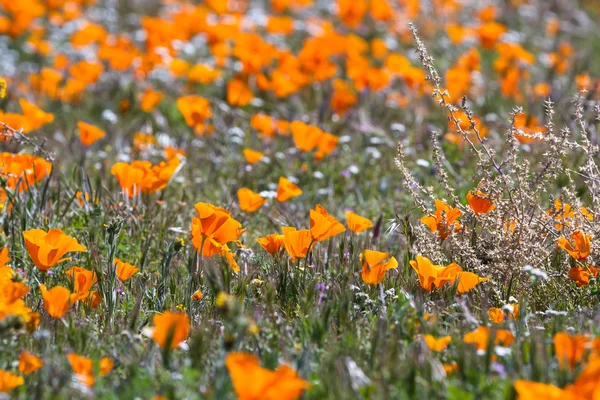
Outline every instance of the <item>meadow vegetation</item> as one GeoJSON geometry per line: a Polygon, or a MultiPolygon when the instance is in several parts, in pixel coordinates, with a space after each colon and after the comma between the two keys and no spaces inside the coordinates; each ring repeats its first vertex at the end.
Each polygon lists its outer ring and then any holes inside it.
{"type": "Polygon", "coordinates": [[[0,398],[37,399],[269,399],[600,399],[600,280],[600,147],[600,8],[596,1],[496,0],[0,0],[0,398]]]}

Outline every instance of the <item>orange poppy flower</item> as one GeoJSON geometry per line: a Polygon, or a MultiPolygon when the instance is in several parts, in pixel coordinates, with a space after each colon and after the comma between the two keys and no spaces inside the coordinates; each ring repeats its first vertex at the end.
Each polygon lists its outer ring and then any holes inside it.
{"type": "Polygon", "coordinates": [[[0,393],[7,393],[20,386],[24,384],[24,378],[21,376],[0,369],[0,393]]]}
{"type": "Polygon", "coordinates": [[[107,374],[111,371],[114,366],[114,362],[111,358],[107,357],[103,357],[100,361],[99,366],[100,368],[99,372],[99,376],[103,376],[107,374]]]}
{"type": "Polygon", "coordinates": [[[192,300],[199,301],[203,298],[203,294],[200,290],[196,290],[191,296],[192,300]]]}
{"type": "Polygon", "coordinates": [[[114,263],[116,266],[116,273],[118,278],[122,281],[126,281],[139,271],[139,268],[131,264],[124,262],[117,258],[114,258],[114,263]]]}
{"type": "Polygon", "coordinates": [[[259,361],[254,355],[241,352],[231,352],[226,356],[225,363],[230,374],[233,383],[234,389],[239,399],[244,400],[258,399],[265,400],[294,400],[299,398],[302,394],[304,390],[310,387],[309,383],[299,377],[297,373],[292,368],[282,364],[277,370],[273,371],[260,367],[259,361]]]}
{"type": "Polygon", "coordinates": [[[568,368],[573,369],[580,362],[587,351],[589,340],[588,336],[580,335],[572,335],[565,332],[560,332],[555,334],[553,339],[556,355],[561,369],[566,369],[568,368]]]}
{"type": "Polygon", "coordinates": [[[569,278],[574,281],[576,285],[582,287],[586,286],[589,282],[592,276],[597,278],[599,269],[595,266],[591,266],[583,267],[578,266],[572,267],[569,271],[569,278]]]}
{"type": "MultiPolygon", "coordinates": [[[[501,308],[496,308],[494,307],[489,309],[487,315],[488,315],[488,319],[496,324],[502,324],[506,318],[506,314],[505,310],[501,308]]],[[[512,304],[513,310],[509,313],[510,319],[516,319],[519,314],[519,304],[512,304]]]]}
{"type": "Polygon", "coordinates": [[[560,237],[557,241],[558,246],[563,249],[567,251],[572,257],[579,261],[583,261],[589,256],[591,249],[591,235],[585,234],[582,230],[577,230],[570,234],[569,239],[564,237],[560,237]]]}
{"type": "Polygon", "coordinates": [[[482,192],[475,190],[477,191],[470,191],[467,195],[467,200],[470,207],[476,215],[479,215],[491,212],[496,206],[490,201],[488,196],[482,192]]]}
{"type": "Polygon", "coordinates": [[[411,266],[417,273],[421,287],[430,292],[434,288],[438,288],[450,282],[454,282],[459,274],[462,270],[461,267],[454,263],[450,264],[445,267],[438,265],[434,265],[429,259],[422,256],[417,256],[416,259],[409,262],[411,266]]]}
{"type": "Polygon", "coordinates": [[[284,239],[284,246],[289,255],[296,259],[302,259],[307,255],[314,241],[309,230],[298,230],[292,227],[284,227],[282,228],[284,239]]]}
{"type": "Polygon", "coordinates": [[[66,276],[68,277],[72,283],[74,292],[77,293],[83,293],[85,294],[90,291],[92,286],[97,282],[97,277],[95,272],[76,266],[72,266],[69,270],[65,271],[66,276]]]}
{"type": "Polygon", "coordinates": [[[212,117],[212,112],[210,108],[210,102],[205,98],[195,95],[191,95],[178,98],[177,101],[177,107],[184,117],[186,123],[189,127],[197,129],[203,126],[206,120],[212,117]]]}
{"type": "Polygon", "coordinates": [[[459,272],[457,275],[458,283],[457,290],[457,294],[462,294],[468,292],[474,288],[478,284],[489,280],[489,278],[480,278],[477,274],[470,272],[459,272]]]}
{"type": "Polygon", "coordinates": [[[585,207],[581,206],[578,210],[573,208],[570,204],[561,202],[561,199],[556,199],[554,203],[554,207],[548,210],[546,213],[556,221],[555,227],[557,230],[561,230],[565,227],[576,226],[584,220],[592,221],[594,220],[593,216],[585,207]]]}
{"type": "Polygon", "coordinates": [[[301,121],[295,121],[290,124],[290,129],[295,143],[298,148],[299,149],[304,152],[308,152],[314,149],[318,144],[320,139],[324,132],[319,128],[315,126],[309,125],[301,121]]]}
{"type": "Polygon", "coordinates": [[[90,146],[98,140],[104,138],[106,135],[104,131],[97,127],[79,120],[77,124],[79,130],[81,143],[86,146],[90,146]]]}
{"type": "Polygon", "coordinates": [[[386,271],[398,268],[398,262],[393,256],[388,259],[389,253],[375,251],[369,250],[365,250],[363,254],[361,254],[362,265],[361,278],[366,284],[373,285],[378,285],[383,281],[386,271]]]}
{"type": "Polygon", "coordinates": [[[440,200],[436,200],[436,210],[433,215],[425,216],[419,220],[426,225],[430,230],[433,233],[437,232],[439,237],[444,240],[448,237],[451,228],[454,226],[453,232],[457,232],[460,230],[461,226],[457,219],[463,214],[458,208],[451,208],[446,204],[440,200]]]}
{"type": "Polygon", "coordinates": [[[244,148],[246,149],[243,149],[243,154],[246,160],[249,164],[254,164],[261,160],[263,158],[263,154],[261,152],[257,151],[248,148],[244,148]]]}
{"type": "Polygon", "coordinates": [[[163,348],[169,345],[171,349],[175,349],[181,342],[187,338],[190,330],[190,325],[188,316],[184,313],[178,312],[170,312],[168,311],[161,314],[156,314],[153,319],[154,326],[152,334],[152,338],[163,348]]]}
{"type": "Polygon", "coordinates": [[[259,132],[259,136],[263,136],[269,138],[274,137],[277,129],[276,123],[275,119],[267,115],[263,114],[256,114],[252,116],[250,122],[250,126],[258,132],[259,132]]]}
{"type": "Polygon", "coordinates": [[[164,96],[160,91],[155,91],[150,88],[147,88],[141,97],[141,101],[140,106],[141,110],[147,113],[152,111],[162,100],[164,96]]]}
{"type": "Polygon", "coordinates": [[[315,155],[315,159],[318,161],[322,159],[327,155],[331,154],[335,149],[339,141],[338,137],[332,134],[327,132],[323,132],[319,137],[317,145],[318,149],[315,155]]]}
{"type": "Polygon", "coordinates": [[[362,232],[373,227],[372,221],[364,217],[360,216],[356,214],[352,211],[346,211],[345,215],[346,215],[348,229],[353,232],[358,233],[362,232]]]}
{"type": "Polygon", "coordinates": [[[42,110],[38,107],[25,99],[20,99],[19,103],[25,118],[24,132],[26,133],[34,130],[54,121],[54,115],[51,113],[47,113],[42,110]]]}
{"type": "Polygon", "coordinates": [[[507,346],[512,344],[515,340],[515,338],[509,330],[499,329],[493,331],[489,328],[484,326],[479,326],[475,331],[465,334],[463,339],[465,343],[476,345],[478,351],[484,351],[488,346],[490,335],[495,334],[494,344],[497,345],[507,346]]]}
{"type": "Polygon", "coordinates": [[[40,358],[29,352],[24,350],[20,353],[19,358],[19,364],[18,369],[21,374],[26,375],[35,372],[43,366],[43,362],[40,358]]]}
{"type": "Polygon", "coordinates": [[[507,29],[504,25],[494,22],[486,22],[477,29],[477,33],[479,37],[482,47],[486,49],[492,49],[498,40],[506,33],[507,29]]]}
{"type": "Polygon", "coordinates": [[[254,192],[247,188],[240,188],[237,193],[239,205],[241,210],[251,213],[256,211],[262,207],[266,202],[267,200],[258,193],[254,192]]]}
{"type": "Polygon", "coordinates": [[[82,61],[72,65],[69,69],[69,74],[75,79],[87,85],[97,82],[103,72],[104,68],[101,63],[96,62],[92,62],[82,61]]]}
{"type": "Polygon", "coordinates": [[[551,400],[576,400],[579,398],[569,391],[562,389],[550,384],[541,383],[523,380],[517,380],[514,384],[515,391],[517,392],[517,400],[534,400],[538,399],[551,400]]]}
{"type": "Polygon", "coordinates": [[[317,204],[314,210],[310,209],[310,232],[314,241],[324,241],[346,230],[344,226],[332,216],[319,204],[317,204]]]}
{"type": "Polygon", "coordinates": [[[49,175],[52,169],[52,164],[41,158],[26,154],[16,154],[4,152],[0,154],[0,177],[6,180],[6,186],[11,189],[19,191],[24,191],[48,175],[49,175]]]}
{"type": "Polygon", "coordinates": [[[351,28],[357,27],[362,21],[368,9],[368,3],[364,0],[337,0],[337,4],[339,17],[345,24],[351,28]]]}
{"type": "Polygon", "coordinates": [[[277,190],[277,194],[276,198],[277,202],[284,202],[294,197],[300,196],[302,194],[302,190],[295,184],[290,181],[284,177],[280,177],[279,180],[277,190]]]}
{"type": "Polygon", "coordinates": [[[150,161],[141,161],[137,160],[130,163],[121,162],[114,164],[111,168],[111,174],[116,177],[125,195],[130,198],[137,196],[140,191],[143,193],[152,193],[164,189],[172,177],[182,166],[181,161],[177,156],[165,162],[161,162],[153,166],[150,161]]]}
{"type": "Polygon", "coordinates": [[[93,386],[95,382],[95,378],[93,372],[93,363],[92,359],[85,357],[80,356],[74,353],[72,353],[67,355],[67,358],[76,377],[80,382],[89,387],[93,386]]]}
{"type": "Polygon", "coordinates": [[[264,237],[258,238],[257,241],[266,251],[272,255],[278,254],[284,244],[284,235],[280,234],[272,234],[264,237]]]}
{"type": "Polygon", "coordinates": [[[47,291],[45,284],[39,286],[42,293],[43,305],[48,314],[54,318],[62,318],[68,311],[70,307],[78,298],[78,294],[72,294],[66,287],[57,286],[47,291]]]}
{"type": "Polygon", "coordinates": [[[450,343],[452,338],[449,336],[438,338],[436,338],[432,335],[428,334],[423,337],[425,342],[429,349],[433,351],[440,352],[444,350],[450,343]]]}
{"type": "Polygon", "coordinates": [[[205,64],[197,64],[191,68],[187,74],[188,81],[199,83],[205,85],[210,84],[219,78],[221,74],[221,72],[205,64]]]}
{"type": "Polygon", "coordinates": [[[52,229],[47,232],[39,229],[34,229],[22,232],[27,250],[37,268],[43,271],[46,271],[57,264],[68,259],[62,258],[66,253],[73,252],[83,252],[87,250],[85,246],[79,244],[77,240],[67,235],[60,229],[52,229]]]}
{"type": "Polygon", "coordinates": [[[202,248],[202,255],[205,257],[211,257],[222,252],[223,248],[230,242],[236,241],[247,230],[242,228],[241,223],[231,217],[230,212],[222,208],[206,203],[198,202],[195,207],[198,216],[193,218],[192,223],[192,243],[199,252],[202,248]]]}
{"type": "Polygon", "coordinates": [[[505,318],[505,314],[503,310],[499,308],[490,308],[488,311],[488,319],[497,324],[501,324],[504,322],[505,318]]]}
{"type": "Polygon", "coordinates": [[[164,150],[164,155],[166,159],[170,161],[171,160],[175,158],[181,159],[186,157],[186,153],[184,150],[176,148],[171,146],[167,146],[164,150]]]}
{"type": "Polygon", "coordinates": [[[243,107],[251,102],[253,98],[253,94],[247,83],[240,79],[233,79],[228,82],[227,87],[227,100],[230,105],[243,107]]]}
{"type": "Polygon", "coordinates": [[[337,113],[341,115],[345,114],[345,113],[357,103],[358,99],[357,95],[349,84],[344,81],[340,79],[335,79],[333,82],[333,91],[330,102],[330,107],[337,113]]]}
{"type": "Polygon", "coordinates": [[[294,19],[290,17],[284,17],[286,16],[280,17],[273,16],[269,17],[266,25],[266,29],[269,33],[278,34],[282,34],[287,35],[293,32],[294,28],[294,19]]]}
{"type": "MultiPolygon", "coordinates": [[[[139,152],[143,152],[147,150],[157,143],[156,138],[152,135],[141,132],[137,132],[134,136],[133,141],[133,147],[139,152]]],[[[170,158],[169,156],[165,158],[170,158]]]]}

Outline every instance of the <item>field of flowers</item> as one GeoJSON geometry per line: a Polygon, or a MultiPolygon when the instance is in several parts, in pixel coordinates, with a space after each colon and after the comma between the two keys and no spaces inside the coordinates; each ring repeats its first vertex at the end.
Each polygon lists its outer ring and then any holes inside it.
{"type": "Polygon", "coordinates": [[[561,399],[600,399],[600,1],[591,0],[0,0],[0,398],[37,399],[561,399]]]}

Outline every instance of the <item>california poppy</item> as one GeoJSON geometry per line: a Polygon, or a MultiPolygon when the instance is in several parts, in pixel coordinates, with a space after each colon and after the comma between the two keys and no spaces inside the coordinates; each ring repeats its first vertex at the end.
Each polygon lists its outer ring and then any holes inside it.
{"type": "Polygon", "coordinates": [[[569,239],[562,237],[558,238],[557,243],[559,247],[565,250],[574,258],[579,261],[583,261],[589,256],[591,249],[591,235],[585,234],[582,230],[577,230],[572,232],[569,239]]]}
{"type": "Polygon", "coordinates": [[[243,149],[243,154],[246,160],[249,164],[254,164],[261,160],[263,158],[263,154],[261,152],[257,151],[247,148],[243,149]]]}
{"type": "Polygon", "coordinates": [[[161,92],[148,88],[142,95],[140,105],[141,110],[147,113],[152,111],[162,100],[164,96],[161,92]]]}
{"type": "Polygon", "coordinates": [[[187,338],[190,330],[190,325],[188,316],[185,313],[168,311],[161,314],[156,314],[153,319],[154,327],[152,333],[152,338],[163,348],[169,345],[171,349],[175,349],[181,342],[187,338]]]}
{"type": "Polygon", "coordinates": [[[239,205],[241,210],[251,213],[256,211],[262,207],[266,202],[267,200],[258,193],[254,192],[247,188],[240,188],[237,193],[239,205]]]}
{"type": "Polygon", "coordinates": [[[208,118],[212,117],[212,112],[210,108],[210,102],[205,98],[195,95],[191,95],[178,98],[177,101],[177,107],[184,117],[187,125],[196,129],[202,126],[208,118]]]}
{"type": "Polygon", "coordinates": [[[79,244],[77,240],[67,235],[60,229],[51,229],[47,232],[39,229],[34,229],[22,232],[27,250],[37,268],[43,271],[46,271],[57,264],[68,259],[62,258],[66,253],[73,252],[83,252],[87,250],[85,246],[79,244]]]}
{"type": "Polygon", "coordinates": [[[480,326],[475,330],[464,335],[464,342],[470,344],[475,344],[478,351],[484,351],[488,346],[490,335],[494,335],[495,339],[493,344],[507,346],[513,343],[515,339],[511,332],[505,329],[500,329],[492,330],[489,328],[484,326],[480,326]]]}
{"type": "Polygon", "coordinates": [[[302,194],[302,190],[295,184],[290,181],[284,177],[280,177],[277,189],[277,195],[276,200],[279,202],[284,202],[294,197],[300,196],[302,194]]]}
{"type": "Polygon", "coordinates": [[[379,284],[383,281],[386,271],[398,268],[398,261],[393,257],[388,258],[389,254],[388,253],[369,250],[365,250],[363,254],[361,254],[362,266],[361,277],[364,282],[370,285],[375,285],[379,284]]]}
{"type": "Polygon", "coordinates": [[[181,161],[177,156],[165,162],[161,162],[155,165],[148,161],[142,161],[136,160],[130,163],[121,162],[114,164],[111,168],[111,174],[116,177],[125,195],[131,198],[137,196],[140,191],[144,193],[152,193],[165,188],[172,177],[181,168],[181,161]]]}
{"type": "Polygon", "coordinates": [[[346,215],[348,229],[353,232],[358,233],[364,231],[373,227],[372,221],[364,217],[360,216],[356,214],[352,211],[346,211],[345,215],[346,215]]]}
{"type": "Polygon", "coordinates": [[[90,124],[86,123],[82,121],[78,121],[77,125],[79,130],[80,138],[81,142],[86,146],[90,146],[98,140],[106,136],[105,132],[99,128],[90,124]]]}
{"type": "Polygon", "coordinates": [[[74,266],[64,272],[70,280],[73,286],[74,293],[86,293],[90,291],[92,286],[97,282],[97,277],[95,272],[81,267],[74,266]]]}
{"type": "Polygon", "coordinates": [[[0,369],[0,393],[7,393],[20,386],[24,384],[24,378],[21,376],[0,369]]]}
{"type": "Polygon", "coordinates": [[[284,245],[289,255],[296,259],[300,259],[306,256],[310,248],[314,242],[312,238],[309,230],[298,230],[292,227],[284,227],[282,228],[284,239],[284,245]]]}
{"type": "Polygon", "coordinates": [[[340,233],[345,231],[347,229],[338,221],[332,216],[319,204],[317,204],[314,211],[312,208],[310,211],[310,232],[314,241],[323,241],[340,233]]]}
{"type": "Polygon", "coordinates": [[[78,298],[78,294],[72,294],[66,287],[56,286],[49,290],[47,290],[45,285],[43,284],[39,286],[42,294],[44,308],[48,313],[48,314],[54,318],[62,318],[68,311],[70,307],[78,298]]]}
{"type": "Polygon", "coordinates": [[[191,296],[192,300],[199,301],[203,298],[203,294],[200,290],[196,290],[191,296]]]}
{"type": "Polygon", "coordinates": [[[580,362],[587,351],[587,346],[589,342],[589,338],[587,336],[574,334],[574,335],[564,332],[560,332],[554,335],[553,339],[556,355],[561,369],[571,368],[572,369],[580,362]]]}
{"type": "Polygon", "coordinates": [[[580,223],[584,220],[593,221],[593,215],[583,206],[577,210],[567,203],[563,203],[560,199],[556,199],[554,203],[554,207],[550,208],[546,213],[556,221],[555,228],[558,230],[562,230],[566,226],[568,227],[576,225],[580,223]]]}
{"type": "Polygon", "coordinates": [[[272,255],[278,254],[284,244],[285,238],[284,240],[284,235],[280,234],[272,234],[264,237],[258,238],[257,241],[266,251],[272,255]]]}
{"type": "Polygon", "coordinates": [[[40,358],[29,352],[24,350],[20,353],[19,358],[19,367],[18,365],[19,372],[25,375],[35,372],[43,366],[43,362],[40,358]]]}
{"type": "Polygon", "coordinates": [[[590,266],[584,267],[576,266],[569,269],[569,278],[574,281],[576,285],[582,287],[586,286],[589,282],[592,276],[597,278],[599,269],[594,266],[590,266]]]}
{"type": "Polygon", "coordinates": [[[100,360],[99,365],[100,368],[99,372],[99,376],[103,376],[109,373],[112,369],[114,365],[114,361],[110,358],[108,357],[104,357],[100,360]]]}
{"type": "Polygon", "coordinates": [[[488,213],[494,210],[495,206],[489,199],[487,195],[481,192],[476,190],[477,191],[470,191],[467,195],[467,200],[470,207],[476,215],[488,213]]]}
{"type": "Polygon", "coordinates": [[[234,389],[239,399],[244,400],[258,399],[267,400],[293,400],[297,399],[302,395],[303,391],[309,387],[309,383],[299,377],[297,373],[292,368],[282,364],[277,370],[273,371],[260,367],[258,359],[253,354],[238,352],[231,352],[226,356],[225,363],[230,374],[233,383],[234,389]]]}
{"type": "Polygon", "coordinates": [[[75,375],[76,378],[85,385],[89,387],[93,386],[95,382],[95,378],[93,372],[93,360],[89,358],[80,356],[74,353],[72,353],[67,355],[67,358],[75,375]]]}
{"type": "MultiPolygon", "coordinates": [[[[506,317],[506,313],[504,309],[500,308],[493,307],[488,310],[487,316],[488,314],[488,319],[496,324],[502,324],[506,317]]],[[[512,304],[512,311],[509,313],[510,319],[517,319],[519,312],[519,304],[512,304]]]]}
{"type": "Polygon", "coordinates": [[[482,282],[488,281],[490,278],[480,278],[477,274],[470,272],[459,272],[457,275],[458,282],[457,291],[458,294],[462,294],[470,291],[477,285],[482,282]]]}
{"type": "Polygon", "coordinates": [[[519,400],[532,400],[536,399],[555,400],[569,400],[594,399],[600,380],[600,359],[596,359],[591,361],[582,371],[572,384],[567,386],[563,389],[553,385],[523,380],[517,380],[514,385],[519,400]]]}
{"type": "Polygon", "coordinates": [[[462,272],[462,268],[454,263],[450,264],[445,267],[438,265],[434,265],[428,258],[418,255],[416,259],[409,262],[411,266],[417,273],[421,287],[430,292],[434,288],[439,288],[444,285],[451,282],[453,283],[456,279],[459,273],[462,272]]]}
{"type": "Polygon", "coordinates": [[[457,219],[463,214],[458,208],[451,208],[446,204],[440,200],[436,200],[436,210],[434,214],[422,217],[420,221],[426,225],[430,230],[433,233],[437,232],[439,237],[442,239],[446,239],[450,232],[450,228],[454,227],[453,231],[455,232],[459,231],[461,226],[457,219]]]}
{"type": "Polygon", "coordinates": [[[117,258],[114,258],[114,263],[116,267],[116,273],[118,278],[122,281],[126,281],[139,271],[139,268],[131,264],[124,262],[117,258]]]}
{"type": "Polygon", "coordinates": [[[241,223],[231,217],[230,212],[222,208],[206,203],[200,202],[195,204],[197,215],[192,221],[192,242],[195,248],[206,257],[211,257],[222,252],[224,246],[226,247],[227,243],[236,241],[246,230],[242,228],[241,223]]]}
{"type": "Polygon", "coordinates": [[[246,82],[241,79],[237,78],[229,81],[227,85],[227,100],[230,105],[237,106],[241,107],[247,105],[251,102],[253,98],[253,94],[246,82]]]}
{"type": "Polygon", "coordinates": [[[439,338],[434,337],[433,335],[428,334],[423,337],[426,344],[430,350],[438,352],[443,351],[448,345],[451,341],[452,338],[450,336],[446,336],[439,338]]]}
{"type": "Polygon", "coordinates": [[[295,121],[290,124],[290,128],[296,145],[301,151],[306,152],[313,150],[318,144],[320,139],[323,134],[322,130],[315,126],[309,125],[301,121],[295,121]]]}

